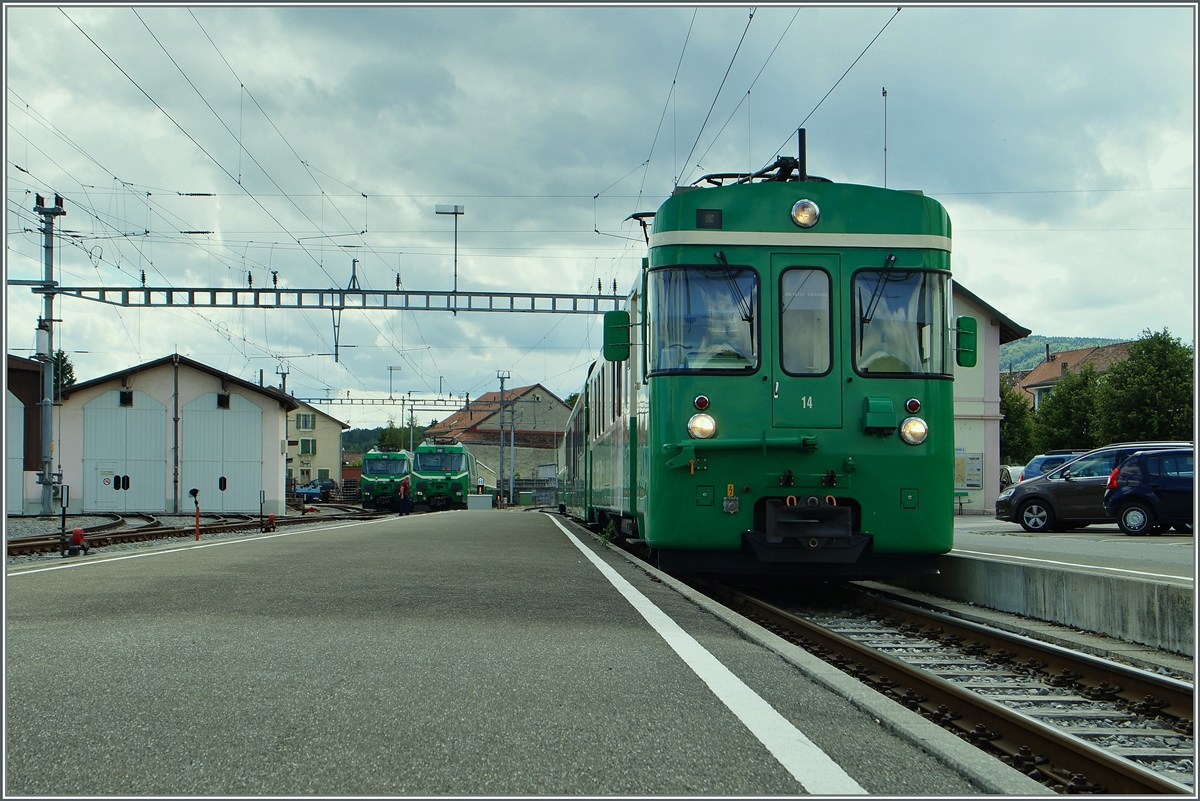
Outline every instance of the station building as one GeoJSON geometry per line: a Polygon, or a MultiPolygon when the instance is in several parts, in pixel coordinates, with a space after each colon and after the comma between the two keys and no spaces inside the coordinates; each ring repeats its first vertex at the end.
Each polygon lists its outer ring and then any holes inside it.
{"type": "Polygon", "coordinates": [[[289,490],[294,486],[303,485],[315,480],[333,478],[341,487],[343,480],[341,440],[341,432],[351,426],[302,401],[296,401],[298,408],[289,415],[287,426],[286,482],[289,490]]]}
{"type": "MultiPolygon", "coordinates": [[[[70,486],[68,513],[113,512],[190,513],[195,507],[188,490],[198,489],[201,512],[260,512],[280,514],[284,513],[288,414],[300,407],[298,402],[277,388],[255,384],[189,358],[175,354],[64,388],[56,422],[55,468],[60,464],[64,483],[70,486]]],[[[41,513],[40,492],[26,492],[23,507],[28,514],[41,513]]]]}
{"type": "Polygon", "coordinates": [[[953,285],[953,317],[970,316],[978,320],[977,364],[972,369],[954,365],[955,471],[955,487],[956,497],[956,514],[995,515],[996,498],[999,494],[1000,466],[999,430],[1002,417],[1000,410],[1000,375],[999,346],[1026,337],[1032,331],[1017,324],[956,281],[953,285]]]}
{"type": "Polygon", "coordinates": [[[34,499],[39,513],[41,509],[41,488],[36,482],[36,473],[42,469],[41,459],[42,445],[39,403],[41,399],[41,362],[7,354],[6,381],[5,430],[4,436],[6,456],[4,472],[5,476],[4,505],[8,514],[23,514],[27,497],[34,499]]]}
{"type": "MultiPolygon", "coordinates": [[[[506,475],[515,450],[515,470],[522,479],[538,478],[540,474],[548,474],[551,480],[557,475],[557,470],[546,466],[556,464],[557,455],[571,408],[553,393],[540,384],[504,390],[504,402],[514,402],[512,419],[508,410],[503,413],[504,431],[503,435],[505,470],[506,475]],[[515,427],[515,448],[510,446],[510,433],[515,427]]],[[[426,439],[453,438],[467,447],[484,468],[485,481],[495,485],[500,464],[501,426],[500,392],[494,391],[469,401],[460,410],[425,430],[426,439]]]]}

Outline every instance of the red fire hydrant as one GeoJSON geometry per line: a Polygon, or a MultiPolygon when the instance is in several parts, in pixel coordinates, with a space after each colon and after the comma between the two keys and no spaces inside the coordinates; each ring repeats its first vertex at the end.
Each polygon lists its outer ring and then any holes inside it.
{"type": "Polygon", "coordinates": [[[263,532],[274,532],[276,529],[275,520],[275,516],[273,513],[267,515],[267,521],[263,528],[263,532]]]}

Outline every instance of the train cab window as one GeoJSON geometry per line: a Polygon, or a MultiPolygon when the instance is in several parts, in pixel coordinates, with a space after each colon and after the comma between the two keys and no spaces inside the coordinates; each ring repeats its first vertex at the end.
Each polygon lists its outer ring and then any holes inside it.
{"type": "Polygon", "coordinates": [[[427,452],[420,452],[415,455],[415,465],[414,469],[418,472],[450,471],[461,471],[466,469],[463,453],[427,452]]]}
{"type": "Polygon", "coordinates": [[[829,372],[831,364],[831,325],[830,276],[825,272],[817,269],[791,268],[782,273],[780,281],[780,328],[782,369],[790,375],[820,375],[829,372]]]}
{"type": "Polygon", "coordinates": [[[365,475],[406,475],[409,471],[408,459],[384,458],[364,458],[361,472],[365,475]]]}
{"type": "Polygon", "coordinates": [[[722,372],[749,373],[757,369],[759,358],[759,290],[757,274],[749,267],[704,265],[661,268],[651,271],[649,278],[649,342],[650,374],[700,372],[722,372]]]}
{"type": "Polygon", "coordinates": [[[855,275],[853,284],[854,360],[856,371],[866,375],[929,374],[946,375],[950,374],[948,276],[943,273],[892,268],[883,270],[871,269],[861,270],[855,275]]]}

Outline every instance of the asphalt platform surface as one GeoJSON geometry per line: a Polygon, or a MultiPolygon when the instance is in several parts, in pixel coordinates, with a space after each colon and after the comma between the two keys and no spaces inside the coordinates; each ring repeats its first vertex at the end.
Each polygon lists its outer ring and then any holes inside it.
{"type": "Polygon", "coordinates": [[[710,603],[654,570],[640,567],[577,527],[567,526],[595,563],[551,516],[536,513],[461,511],[201,543],[37,565],[9,565],[6,583],[6,795],[764,795],[843,792],[907,796],[1040,792],[1038,785],[786,643],[710,603]]]}

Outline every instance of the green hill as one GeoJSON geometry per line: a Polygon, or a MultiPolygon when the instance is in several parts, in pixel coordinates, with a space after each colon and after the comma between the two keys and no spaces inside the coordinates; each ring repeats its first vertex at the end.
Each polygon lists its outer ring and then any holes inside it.
{"type": "Polygon", "coordinates": [[[1007,372],[1010,368],[1015,371],[1033,369],[1045,359],[1047,343],[1052,353],[1062,351],[1113,344],[1124,340],[1081,337],[1052,337],[1033,335],[1000,346],[999,357],[999,364],[1001,372],[1007,372]]]}

